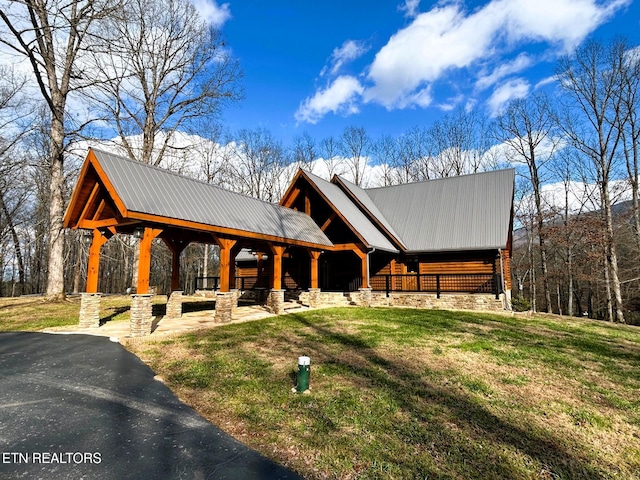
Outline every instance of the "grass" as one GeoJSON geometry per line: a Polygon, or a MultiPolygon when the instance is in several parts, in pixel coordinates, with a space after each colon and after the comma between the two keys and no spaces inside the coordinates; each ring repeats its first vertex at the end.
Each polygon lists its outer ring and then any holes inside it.
{"type": "MultiPolygon", "coordinates": [[[[27,296],[11,298],[0,298],[0,331],[37,331],[50,328],[78,325],[78,321],[80,305],[80,295],[70,295],[64,301],[52,302],[43,296],[27,296]]],[[[101,298],[101,323],[116,321],[128,321],[131,302],[131,297],[126,295],[108,295],[101,298]]],[[[159,303],[156,308],[164,308],[159,303]]],[[[158,298],[157,302],[162,302],[162,298],[158,298]]]]}
{"type": "MultiPolygon", "coordinates": [[[[234,324],[154,342],[131,344],[127,346],[149,364],[184,401],[234,437],[311,479],[435,479],[640,479],[640,328],[549,316],[512,318],[505,316],[429,310],[337,308],[286,315],[242,324],[234,324]],[[297,356],[311,356],[311,395],[293,394],[297,356]]],[[[0,301],[0,330],[33,330],[77,323],[78,300],[49,304],[37,298],[0,301]]],[[[129,297],[104,297],[103,320],[128,320],[129,297]]]]}
{"type": "Polygon", "coordinates": [[[518,318],[456,312],[394,309],[335,308],[287,315],[190,334],[172,340],[129,346],[154,368],[181,398],[221,428],[270,457],[293,468],[307,478],[379,478],[594,479],[603,478],[640,479],[640,329],[578,319],[518,318]],[[311,395],[292,394],[297,356],[311,356],[311,395]]]}

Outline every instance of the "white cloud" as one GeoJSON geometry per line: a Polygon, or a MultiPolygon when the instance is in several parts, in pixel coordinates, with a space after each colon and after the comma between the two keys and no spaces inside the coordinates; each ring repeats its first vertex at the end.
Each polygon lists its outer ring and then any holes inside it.
{"type": "Polygon", "coordinates": [[[507,103],[512,100],[526,97],[530,90],[530,85],[525,79],[520,78],[507,81],[495,89],[493,93],[487,102],[489,108],[492,115],[495,116],[502,113],[507,103]]]}
{"type": "Polygon", "coordinates": [[[500,65],[486,75],[481,75],[476,84],[477,89],[485,89],[493,85],[502,79],[512,74],[521,72],[533,64],[533,61],[529,55],[524,52],[520,54],[513,60],[500,65]]]}
{"type": "Polygon", "coordinates": [[[333,81],[328,87],[323,90],[318,90],[313,97],[307,98],[299,107],[295,115],[296,120],[315,124],[325,115],[330,112],[336,113],[351,114],[359,112],[356,102],[357,98],[363,93],[363,88],[358,80],[351,76],[340,76],[333,81]]]}
{"type": "Polygon", "coordinates": [[[191,2],[204,20],[216,28],[222,27],[231,17],[230,5],[227,2],[219,6],[216,0],[191,0],[191,2]]]}
{"type": "Polygon", "coordinates": [[[407,0],[397,8],[399,9],[397,10],[405,12],[405,16],[411,18],[416,16],[418,12],[418,8],[421,0],[407,0]]]}
{"type": "Polygon", "coordinates": [[[335,75],[343,65],[360,57],[368,51],[369,49],[364,43],[353,40],[347,40],[341,46],[334,49],[328,66],[323,69],[320,76],[324,76],[328,70],[331,75],[335,75]]]}
{"type": "MultiPolygon", "coordinates": [[[[433,85],[465,69],[475,80],[476,89],[483,90],[493,86],[514,74],[520,74],[542,59],[569,51],[619,10],[630,4],[632,0],[612,0],[607,3],[597,0],[492,0],[472,11],[466,10],[465,3],[457,0],[437,2],[430,11],[418,13],[419,0],[405,0],[399,7],[411,20],[410,24],[398,30],[376,54],[372,62],[364,72],[363,91],[360,101],[379,104],[390,110],[416,106],[423,107],[433,104],[433,85]],[[530,56],[525,49],[533,45],[547,47],[549,55],[530,56]],[[499,66],[492,68],[481,68],[490,64],[499,66]]],[[[530,87],[521,80],[511,80],[499,86],[491,98],[493,112],[500,110],[504,98],[515,98],[530,87]]],[[[337,48],[334,52],[336,69],[340,66],[338,52],[346,53],[337,48]]],[[[313,121],[318,121],[321,116],[318,109],[313,121]]],[[[313,98],[326,92],[318,91],[313,98]]]]}
{"type": "MultiPolygon", "coordinates": [[[[565,50],[576,45],[630,0],[617,0],[602,7],[593,0],[494,0],[472,13],[464,12],[462,3],[451,3],[417,15],[411,24],[397,32],[377,54],[369,70],[368,78],[373,85],[365,91],[365,100],[382,104],[388,108],[402,108],[411,104],[411,98],[415,90],[419,90],[445,76],[451,70],[471,67],[479,61],[500,61],[501,56],[514,50],[524,43],[544,42],[559,45],[565,50]]],[[[532,65],[532,60],[526,53],[521,55],[479,79],[479,88],[486,88],[510,74],[522,71],[532,65]]]]}

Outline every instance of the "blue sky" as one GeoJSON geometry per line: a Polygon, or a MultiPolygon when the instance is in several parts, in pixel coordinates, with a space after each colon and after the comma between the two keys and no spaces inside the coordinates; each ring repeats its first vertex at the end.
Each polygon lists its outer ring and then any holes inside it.
{"type": "Polygon", "coordinates": [[[228,47],[244,69],[245,100],[223,111],[223,121],[231,132],[244,128],[265,127],[286,145],[305,131],[318,140],[330,135],[339,136],[347,125],[363,126],[374,139],[383,134],[398,135],[416,125],[427,126],[451,109],[476,105],[493,116],[511,99],[524,96],[538,88],[551,88],[554,65],[559,55],[570,52],[589,37],[608,41],[616,35],[626,35],[634,45],[640,44],[640,0],[513,0],[469,1],[327,0],[319,1],[243,0],[224,2],[209,0],[192,0],[199,10],[222,31],[228,47]]]}

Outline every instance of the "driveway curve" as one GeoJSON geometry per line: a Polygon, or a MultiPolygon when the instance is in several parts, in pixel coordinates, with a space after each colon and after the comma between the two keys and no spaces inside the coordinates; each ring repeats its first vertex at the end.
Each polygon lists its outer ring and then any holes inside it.
{"type": "Polygon", "coordinates": [[[297,474],[275,463],[221,431],[179,400],[164,384],[155,380],[153,371],[135,356],[106,337],[83,335],[58,335],[39,333],[8,332],[0,334],[0,478],[51,479],[75,479],[301,479],[297,474]]]}

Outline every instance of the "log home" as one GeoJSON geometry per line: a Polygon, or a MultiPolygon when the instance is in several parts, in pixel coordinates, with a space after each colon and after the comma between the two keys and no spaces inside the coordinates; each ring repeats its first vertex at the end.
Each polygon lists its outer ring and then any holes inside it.
{"type": "Polygon", "coordinates": [[[217,244],[220,250],[220,274],[216,284],[216,319],[228,321],[237,305],[238,290],[260,290],[260,297],[274,313],[282,313],[285,290],[296,290],[311,307],[327,303],[329,293],[349,294],[351,303],[476,308],[504,308],[497,298],[508,299],[510,288],[511,235],[513,216],[514,170],[503,170],[374,189],[363,189],[336,175],[329,182],[302,170],[296,174],[278,206],[103,151],[93,149],[88,152],[64,219],[65,227],[88,230],[89,250],[87,285],[81,306],[80,323],[86,326],[99,325],[99,272],[101,248],[115,234],[132,234],[140,238],[137,289],[132,306],[132,335],[149,334],[151,322],[149,275],[152,241],[161,238],[173,254],[170,298],[180,298],[180,254],[190,242],[217,244]],[[242,258],[235,260],[242,250],[251,256],[242,258]],[[486,297],[496,300],[487,305],[486,297]]]}

